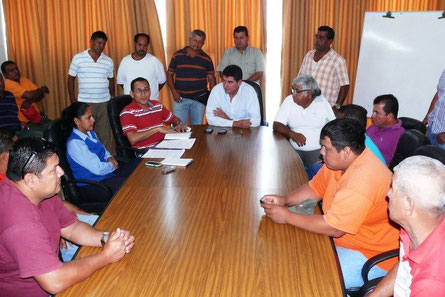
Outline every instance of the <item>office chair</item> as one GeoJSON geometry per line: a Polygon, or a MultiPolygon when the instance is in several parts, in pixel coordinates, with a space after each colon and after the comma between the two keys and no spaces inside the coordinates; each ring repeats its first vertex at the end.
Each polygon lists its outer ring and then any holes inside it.
{"type": "Polygon", "coordinates": [[[424,145],[417,148],[414,155],[421,155],[433,158],[438,160],[444,164],[445,164],[445,150],[444,150],[437,146],[431,145],[424,145]]]}
{"type": "Polygon", "coordinates": [[[269,125],[267,121],[264,120],[263,107],[263,99],[261,87],[256,83],[252,81],[244,80],[242,81],[248,84],[254,88],[257,94],[258,100],[259,101],[261,120],[260,125],[263,126],[267,126],[269,125]]]}
{"type": "Polygon", "coordinates": [[[420,131],[421,133],[426,134],[426,130],[427,130],[426,126],[423,122],[416,119],[411,118],[407,117],[401,117],[399,118],[402,122],[402,126],[405,130],[414,129],[420,131]]]}
{"type": "Polygon", "coordinates": [[[415,129],[409,129],[404,132],[401,136],[398,143],[397,147],[392,160],[389,165],[389,169],[392,171],[394,167],[406,158],[414,155],[417,148],[423,145],[430,144],[428,138],[421,132],[415,129]]]}
{"type": "Polygon", "coordinates": [[[124,107],[131,103],[132,99],[130,95],[124,95],[111,98],[107,105],[108,115],[116,146],[116,151],[117,155],[120,159],[124,161],[128,161],[133,159],[137,156],[142,155],[147,150],[139,150],[132,147],[127,137],[123,135],[120,119],[120,114],[124,107]]]}
{"type": "Polygon", "coordinates": [[[64,126],[62,119],[57,119],[50,124],[44,132],[44,138],[48,141],[54,144],[56,153],[59,158],[59,166],[64,170],[64,174],[61,178],[61,184],[65,199],[80,208],[88,212],[97,213],[103,212],[109,202],[91,202],[83,198],[79,192],[77,184],[80,183],[94,185],[103,189],[105,195],[109,195],[109,199],[110,201],[113,194],[111,189],[106,185],[100,182],[82,179],[75,179],[71,170],[70,165],[66,156],[66,143],[71,131],[67,132],[64,126]]]}

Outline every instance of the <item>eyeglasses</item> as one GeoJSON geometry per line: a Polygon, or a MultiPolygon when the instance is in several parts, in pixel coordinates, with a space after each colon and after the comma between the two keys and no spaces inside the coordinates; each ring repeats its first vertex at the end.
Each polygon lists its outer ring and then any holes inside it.
{"type": "Polygon", "coordinates": [[[146,88],[142,89],[136,89],[134,92],[138,94],[141,94],[150,92],[150,89],[149,88],[146,88]]]}
{"type": "Polygon", "coordinates": [[[291,93],[293,94],[297,94],[303,92],[311,90],[309,89],[298,90],[293,87],[291,87],[291,93]]]}
{"type": "Polygon", "coordinates": [[[42,138],[41,137],[40,147],[36,150],[32,150],[30,155],[27,159],[27,160],[21,170],[22,179],[23,179],[26,173],[25,174],[25,169],[28,165],[32,163],[35,158],[36,155],[45,151],[48,150],[54,151],[54,147],[53,144],[42,138]]]}

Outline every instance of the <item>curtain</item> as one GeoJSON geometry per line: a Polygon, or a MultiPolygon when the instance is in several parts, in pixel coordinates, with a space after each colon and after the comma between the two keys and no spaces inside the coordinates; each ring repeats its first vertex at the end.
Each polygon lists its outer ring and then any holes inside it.
{"type": "MultiPolygon", "coordinates": [[[[67,74],[72,57],[77,53],[89,48],[91,34],[98,30],[104,31],[109,38],[104,53],[113,59],[115,66],[115,74],[122,58],[133,51],[133,35],[139,32],[144,32],[150,35],[150,52],[154,55],[165,65],[165,58],[159,23],[156,8],[153,0],[16,0],[3,0],[5,17],[8,54],[9,58],[17,63],[23,77],[27,77],[38,86],[47,85],[50,92],[41,103],[44,111],[53,119],[60,116],[62,109],[70,104],[67,89],[67,74]]],[[[168,94],[161,94],[161,102],[169,102],[168,94]]]]}
{"type": "Polygon", "coordinates": [[[318,27],[322,25],[331,26],[335,31],[333,49],[346,59],[350,83],[350,88],[344,104],[351,103],[353,94],[359,54],[362,29],[365,11],[418,11],[445,10],[445,1],[437,0],[337,0],[283,0],[282,65],[282,92],[281,96],[282,100],[290,93],[290,85],[293,79],[297,75],[304,56],[308,51],[314,48],[314,36],[318,27]]]}

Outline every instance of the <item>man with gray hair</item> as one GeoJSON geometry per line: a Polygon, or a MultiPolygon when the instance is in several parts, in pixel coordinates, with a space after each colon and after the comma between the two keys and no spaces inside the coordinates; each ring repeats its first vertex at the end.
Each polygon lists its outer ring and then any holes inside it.
{"type": "Polygon", "coordinates": [[[277,113],[273,126],[273,130],[282,134],[289,139],[292,146],[298,153],[303,163],[306,167],[318,161],[320,153],[319,154],[320,147],[319,138],[322,127],[328,122],[336,118],[330,105],[324,97],[320,96],[321,92],[315,79],[309,75],[305,75],[294,78],[291,87],[291,94],[285,99],[277,113]]]}
{"type": "Polygon", "coordinates": [[[211,58],[201,49],[205,42],[206,36],[202,30],[195,30],[191,32],[189,40],[189,45],[175,52],[168,67],[167,76],[167,83],[172,93],[174,101],[174,108],[173,106],[174,115],[180,119],[182,123],[187,124],[187,118],[190,117],[189,125],[199,125],[203,123],[205,108],[210,90],[215,86],[216,82],[214,67],[211,58]],[[207,81],[209,85],[209,90],[207,87],[207,81]]]}
{"type": "Polygon", "coordinates": [[[369,296],[445,296],[445,235],[445,222],[444,218],[445,206],[445,165],[434,159],[424,156],[414,156],[404,160],[394,168],[394,174],[392,180],[392,187],[388,193],[390,218],[402,227],[400,235],[400,252],[399,261],[369,296]]]}

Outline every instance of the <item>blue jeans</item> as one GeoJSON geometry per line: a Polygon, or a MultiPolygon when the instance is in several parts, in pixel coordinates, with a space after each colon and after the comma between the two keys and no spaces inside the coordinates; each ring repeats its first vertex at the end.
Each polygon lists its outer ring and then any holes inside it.
{"type": "MultiPolygon", "coordinates": [[[[68,243],[67,241],[67,250],[61,249],[60,250],[63,261],[63,262],[67,262],[71,261],[77,251],[79,247],[77,245],[68,243]]],[[[77,216],[79,221],[85,222],[92,226],[97,220],[99,216],[97,215],[88,215],[78,214],[77,216]]]]}
{"type": "Polygon", "coordinates": [[[203,122],[205,110],[205,105],[196,101],[192,99],[184,98],[182,96],[182,101],[179,103],[174,100],[174,115],[179,118],[184,125],[185,126],[187,122],[188,115],[190,119],[189,125],[201,125],[203,122]]]}
{"type": "MultiPolygon", "coordinates": [[[[361,276],[361,270],[364,264],[368,260],[362,253],[350,249],[346,249],[341,247],[336,247],[337,252],[341,267],[346,289],[353,287],[360,287],[364,284],[363,280],[361,276]]],[[[368,275],[368,279],[372,279],[386,275],[387,271],[384,270],[377,266],[373,266],[368,275]]]]}
{"type": "Polygon", "coordinates": [[[435,134],[431,132],[431,127],[429,127],[428,130],[428,139],[429,139],[431,144],[439,147],[444,150],[445,150],[445,144],[440,144],[437,142],[437,138],[438,134],[435,134]]]}

